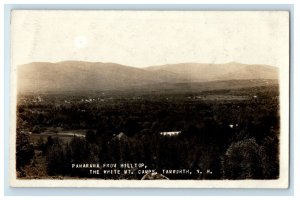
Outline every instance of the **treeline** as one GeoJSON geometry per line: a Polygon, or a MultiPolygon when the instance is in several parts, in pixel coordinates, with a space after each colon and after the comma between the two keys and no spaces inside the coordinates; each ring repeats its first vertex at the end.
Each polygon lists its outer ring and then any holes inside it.
{"type": "MultiPolygon", "coordinates": [[[[279,177],[279,112],[278,92],[266,90],[255,93],[255,97],[240,101],[236,100],[226,101],[191,101],[187,99],[187,95],[150,96],[137,99],[128,98],[100,102],[85,103],[57,104],[42,102],[32,105],[18,105],[18,131],[40,133],[51,127],[55,131],[58,127],[64,130],[81,129],[89,129],[85,138],[74,137],[70,142],[66,142],[56,137],[50,137],[45,141],[39,141],[38,145],[34,145],[35,150],[41,151],[44,158],[48,176],[60,176],[91,177],[85,170],[71,169],[71,163],[117,163],[132,162],[145,163],[150,169],[156,169],[159,173],[163,169],[191,169],[193,175],[167,175],[171,179],[274,179],[279,177]],[[160,136],[161,131],[182,131],[178,136],[160,136]],[[196,173],[197,169],[203,172],[211,171],[213,173],[196,173]]],[[[17,168],[19,172],[34,159],[32,146],[25,140],[17,146],[17,168]]],[[[137,175],[126,177],[102,175],[98,178],[112,178],[141,179],[137,175]]],[[[242,91],[243,95],[247,92],[251,94],[251,91],[242,91]]],[[[20,138],[23,134],[18,134],[20,138]]],[[[71,98],[67,100],[72,102],[71,98]]]]}
{"type": "MultiPolygon", "coordinates": [[[[246,137],[241,140],[232,140],[228,146],[218,144],[212,137],[204,139],[193,130],[189,129],[190,132],[184,132],[180,135],[176,136],[162,136],[150,137],[144,136],[143,138],[133,137],[128,137],[125,135],[111,137],[98,132],[88,131],[86,139],[74,136],[69,143],[65,143],[59,138],[49,136],[46,141],[39,141],[36,146],[36,150],[40,150],[45,157],[47,174],[51,176],[88,177],[96,177],[89,174],[86,169],[77,169],[71,168],[72,164],[89,163],[144,163],[148,169],[154,169],[161,174],[163,169],[190,169],[193,173],[192,175],[172,174],[167,177],[171,179],[273,179],[278,177],[279,168],[278,155],[278,139],[265,138],[260,146],[255,139],[246,137]],[[211,174],[206,174],[207,170],[211,171],[211,174]],[[204,173],[200,174],[196,171],[199,170],[204,173]]],[[[107,175],[101,174],[96,178],[113,179],[139,179],[143,176],[136,173],[133,175],[107,175]]],[[[26,160],[34,159],[32,151],[23,152],[21,159],[26,160]]],[[[18,162],[18,169],[23,169],[21,168],[30,162],[18,162]]],[[[27,174],[20,174],[20,177],[25,177],[27,174]]]]}

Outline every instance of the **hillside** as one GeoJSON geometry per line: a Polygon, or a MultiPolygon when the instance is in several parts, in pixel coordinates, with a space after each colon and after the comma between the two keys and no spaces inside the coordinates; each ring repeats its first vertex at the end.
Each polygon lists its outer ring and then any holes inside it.
{"type": "Polygon", "coordinates": [[[278,79],[278,69],[274,67],[263,65],[248,65],[236,63],[218,64],[205,64],[189,63],[155,66],[144,68],[138,68],[111,63],[72,61],[65,61],[56,63],[40,62],[36,62],[18,66],[18,92],[52,92],[75,91],[119,90],[155,88],[155,90],[170,88],[175,89],[183,89],[186,87],[199,87],[198,83],[212,81],[224,81],[219,87],[223,87],[225,81],[234,80],[255,80],[278,79]]]}
{"type": "Polygon", "coordinates": [[[110,90],[124,88],[141,84],[148,84],[168,81],[183,81],[172,73],[168,72],[163,73],[156,71],[151,72],[144,69],[131,67],[112,63],[102,63],[98,62],[94,63],[90,62],[70,61],[64,61],[66,62],[53,63],[37,62],[19,66],[18,71],[18,85],[19,91],[25,92],[38,91],[46,92],[47,91],[67,91],[90,90],[110,90]]]}
{"type": "Polygon", "coordinates": [[[278,69],[274,67],[266,65],[249,65],[233,62],[229,63],[223,64],[210,64],[188,63],[174,64],[148,67],[147,70],[151,71],[168,72],[176,74],[183,78],[189,79],[192,82],[200,82],[220,80],[230,80],[253,79],[278,79],[278,69]]]}

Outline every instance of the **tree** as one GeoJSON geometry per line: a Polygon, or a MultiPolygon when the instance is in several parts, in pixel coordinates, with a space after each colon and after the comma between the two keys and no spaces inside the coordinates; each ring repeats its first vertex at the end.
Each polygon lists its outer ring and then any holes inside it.
{"type": "MultiPolygon", "coordinates": [[[[34,150],[33,146],[30,142],[29,140],[29,136],[25,134],[19,133],[17,133],[16,150],[16,165],[17,171],[21,171],[21,170],[25,165],[29,164],[34,155],[34,150]]],[[[25,176],[25,174],[24,174],[20,176],[25,176]]]]}
{"type": "Polygon", "coordinates": [[[32,133],[37,133],[37,134],[41,133],[41,129],[39,125],[35,125],[32,129],[32,133]]]}
{"type": "Polygon", "coordinates": [[[132,136],[136,134],[140,128],[138,123],[136,122],[137,121],[131,118],[129,118],[126,122],[124,126],[124,130],[125,132],[128,136],[132,136]]]}
{"type": "Polygon", "coordinates": [[[41,151],[42,151],[42,152],[44,156],[46,152],[46,148],[47,148],[45,143],[43,137],[40,137],[37,142],[37,149],[41,151]]]}
{"type": "Polygon", "coordinates": [[[86,138],[85,136],[87,142],[92,144],[93,143],[97,142],[96,141],[96,135],[92,130],[88,130],[86,134],[86,138]]]}
{"type": "Polygon", "coordinates": [[[48,147],[53,145],[54,143],[53,138],[50,136],[48,136],[47,139],[47,141],[45,145],[46,145],[46,148],[48,148],[48,147]]]}
{"type": "Polygon", "coordinates": [[[225,154],[222,162],[223,166],[223,174],[224,178],[229,179],[257,179],[262,178],[262,168],[260,155],[259,151],[260,147],[253,138],[249,138],[251,139],[247,139],[233,143],[230,146],[227,150],[225,154]]]}
{"type": "Polygon", "coordinates": [[[73,163],[83,163],[87,160],[88,156],[86,141],[85,140],[78,137],[74,136],[70,143],[70,146],[72,154],[72,159],[73,163]]]}
{"type": "Polygon", "coordinates": [[[260,155],[262,159],[262,166],[264,177],[265,178],[270,179],[274,179],[279,177],[279,142],[277,137],[271,137],[269,136],[265,138],[260,149],[260,155]]]}
{"type": "Polygon", "coordinates": [[[59,143],[55,143],[49,148],[48,149],[46,157],[47,163],[47,171],[48,175],[52,176],[55,175],[63,175],[65,170],[64,171],[65,159],[65,154],[63,148],[63,146],[59,143]]]}

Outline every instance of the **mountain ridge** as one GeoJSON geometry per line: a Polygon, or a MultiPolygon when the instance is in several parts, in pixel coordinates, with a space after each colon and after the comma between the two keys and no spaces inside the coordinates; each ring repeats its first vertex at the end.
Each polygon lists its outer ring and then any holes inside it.
{"type": "Polygon", "coordinates": [[[31,91],[43,92],[50,91],[66,91],[89,90],[107,90],[128,89],[135,87],[160,84],[192,83],[197,82],[219,81],[230,80],[263,79],[278,79],[278,68],[266,65],[250,65],[233,62],[232,63],[218,64],[188,63],[171,64],[141,68],[128,66],[115,63],[92,62],[80,61],[63,61],[55,63],[43,62],[34,62],[18,66],[17,72],[18,80],[18,91],[22,92],[31,91]]]}

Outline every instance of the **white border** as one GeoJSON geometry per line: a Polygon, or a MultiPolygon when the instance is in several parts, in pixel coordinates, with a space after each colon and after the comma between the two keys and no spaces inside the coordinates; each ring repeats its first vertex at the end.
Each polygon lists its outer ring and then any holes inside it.
{"type": "MultiPolygon", "coordinates": [[[[280,174],[279,179],[271,180],[158,180],[154,181],[128,180],[100,180],[82,179],[60,180],[24,180],[16,178],[16,165],[15,161],[16,147],[15,149],[16,135],[15,131],[16,129],[16,101],[17,93],[16,89],[17,81],[16,69],[11,67],[10,101],[11,105],[10,110],[10,179],[10,185],[14,187],[111,187],[158,188],[288,188],[289,162],[289,60],[287,60],[284,68],[281,68],[280,73],[280,142],[280,174]]],[[[11,37],[11,44],[15,43],[14,42],[11,37]]],[[[11,61],[11,66],[14,66],[12,59],[11,61]]],[[[14,30],[11,29],[11,35],[14,30]]]]}
{"type": "MultiPolygon", "coordinates": [[[[292,61],[294,64],[293,75],[295,78],[291,80],[292,87],[291,90],[291,100],[292,104],[291,117],[291,133],[292,137],[291,146],[291,157],[290,161],[292,165],[290,167],[292,173],[291,176],[291,184],[288,190],[236,190],[232,189],[226,190],[187,190],[189,189],[181,190],[180,189],[174,190],[145,190],[141,189],[137,190],[107,190],[103,189],[91,190],[75,189],[69,188],[66,190],[61,189],[59,190],[48,189],[46,190],[41,188],[21,190],[9,187],[7,177],[7,166],[8,161],[5,157],[7,154],[7,140],[4,140],[4,134],[9,134],[5,132],[5,118],[7,115],[4,111],[4,106],[7,107],[7,100],[5,100],[7,88],[7,82],[4,82],[5,70],[0,70],[0,96],[5,98],[0,98],[0,109],[1,113],[0,118],[0,133],[2,134],[1,147],[5,149],[1,152],[2,158],[0,164],[0,170],[2,173],[0,184],[0,193],[3,198],[27,200],[41,198],[39,197],[32,197],[34,195],[181,195],[211,195],[216,197],[204,197],[207,199],[240,199],[240,197],[231,197],[235,195],[251,195],[243,198],[250,199],[254,194],[256,199],[298,199],[300,196],[300,190],[296,190],[293,188],[299,188],[299,181],[300,175],[297,169],[300,169],[298,152],[300,152],[299,145],[297,145],[300,140],[299,134],[293,134],[300,132],[299,119],[300,104],[294,104],[294,102],[300,102],[300,97],[298,87],[300,84],[299,75],[299,56],[295,56],[292,61]],[[8,197],[5,195],[19,195],[19,197],[8,197]],[[24,195],[31,195],[31,197],[25,197],[24,195]],[[280,195],[275,198],[273,195],[280,195]],[[265,196],[267,195],[272,195],[271,197],[265,196]],[[218,198],[219,195],[223,195],[218,198]]],[[[299,48],[300,42],[299,37],[300,33],[299,29],[300,23],[300,5],[298,0],[247,0],[243,1],[237,0],[200,0],[191,2],[193,3],[220,4],[262,4],[271,3],[276,4],[294,4],[294,34],[295,36],[291,43],[294,48],[294,55],[300,55],[299,48]]],[[[137,1],[123,0],[119,1],[111,0],[75,0],[71,1],[65,0],[27,0],[26,2],[23,0],[3,0],[1,2],[0,13],[4,13],[4,5],[17,3],[20,4],[49,4],[54,3],[58,4],[77,3],[88,4],[93,3],[106,4],[119,3],[123,4],[136,3],[149,3],[163,4],[167,3],[178,4],[178,3],[187,4],[192,1],[186,0],[175,0],[169,1],[159,0],[141,0],[137,1]]],[[[4,43],[4,31],[6,28],[3,20],[0,20],[0,25],[2,29],[1,33],[1,39],[3,45],[4,43]]],[[[4,48],[0,49],[1,56],[0,59],[4,64],[4,48]]],[[[83,199],[79,196],[77,197],[72,197],[72,199],[83,199]]],[[[59,199],[64,199],[67,197],[56,197],[59,199]]],[[[46,199],[51,199],[51,197],[44,197],[46,199]]],[[[88,197],[92,199],[98,197],[88,197]]],[[[122,197],[126,199],[130,198],[122,197]]],[[[171,197],[177,199],[179,198],[171,197]]]]}

